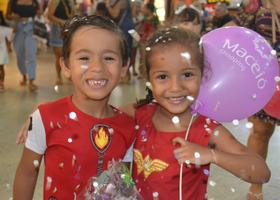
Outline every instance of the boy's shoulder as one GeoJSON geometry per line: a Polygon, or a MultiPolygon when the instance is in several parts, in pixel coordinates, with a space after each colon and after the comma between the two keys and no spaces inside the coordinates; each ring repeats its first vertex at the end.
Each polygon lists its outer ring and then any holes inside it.
{"type": "Polygon", "coordinates": [[[71,97],[70,96],[66,96],[68,97],[65,97],[52,101],[40,104],[38,107],[39,110],[42,111],[51,110],[55,110],[57,112],[62,109],[68,108],[67,107],[67,106],[69,102],[71,97]]]}

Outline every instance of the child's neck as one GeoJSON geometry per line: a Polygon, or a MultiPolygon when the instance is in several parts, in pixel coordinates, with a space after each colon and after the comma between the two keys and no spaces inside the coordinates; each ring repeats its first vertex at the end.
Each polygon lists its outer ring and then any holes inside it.
{"type": "Polygon", "coordinates": [[[73,104],[81,111],[89,115],[99,119],[106,118],[114,116],[115,113],[112,108],[108,103],[109,99],[102,100],[96,101],[98,100],[86,99],[78,98],[74,95],[73,94],[72,100],[73,104]]]}
{"type": "Polygon", "coordinates": [[[189,109],[182,113],[177,115],[178,114],[175,115],[169,112],[165,109],[159,106],[157,110],[154,115],[152,120],[155,127],[158,131],[169,132],[177,132],[186,131],[187,127],[190,122],[191,116],[192,116],[191,111],[190,109],[189,109]],[[174,116],[178,117],[180,122],[178,124],[174,124],[172,121],[172,119],[174,116]]]}

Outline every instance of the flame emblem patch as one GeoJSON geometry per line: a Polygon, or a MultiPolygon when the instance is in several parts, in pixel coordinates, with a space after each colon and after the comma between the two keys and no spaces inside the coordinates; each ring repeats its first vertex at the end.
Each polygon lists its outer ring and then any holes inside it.
{"type": "Polygon", "coordinates": [[[96,124],[92,129],[90,132],[90,138],[92,143],[94,147],[99,153],[103,153],[107,150],[111,143],[112,137],[112,131],[109,131],[113,129],[107,125],[101,124],[96,124]]]}

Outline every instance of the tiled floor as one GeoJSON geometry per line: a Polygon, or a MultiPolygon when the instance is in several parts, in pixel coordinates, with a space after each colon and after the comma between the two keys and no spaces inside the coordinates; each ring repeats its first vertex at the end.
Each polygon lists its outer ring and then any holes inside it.
{"type": "MultiPolygon", "coordinates": [[[[54,63],[54,57],[49,49],[42,48],[38,54],[37,82],[39,89],[37,93],[32,94],[28,92],[27,88],[19,86],[20,76],[16,67],[15,57],[12,54],[10,63],[6,68],[6,91],[0,94],[0,103],[1,107],[0,112],[0,200],[7,200],[12,198],[12,188],[15,171],[21,155],[23,145],[16,145],[15,140],[17,133],[28,114],[41,102],[55,99],[70,94],[71,90],[71,85],[68,81],[56,90],[54,88],[55,74],[54,63]]],[[[248,184],[235,177],[221,169],[214,166],[211,168],[212,174],[210,178],[212,184],[208,186],[209,196],[209,200],[245,200],[246,193],[248,188],[248,184]]],[[[269,147],[269,153],[267,161],[272,173],[271,180],[264,187],[264,200],[280,200],[280,129],[278,126],[271,140],[269,147]]],[[[112,104],[117,106],[128,102],[132,102],[137,98],[142,97],[144,93],[144,83],[134,78],[129,85],[120,85],[113,92],[111,100],[112,104]]],[[[245,143],[248,135],[248,131],[245,127],[245,119],[237,128],[230,124],[225,124],[239,140],[245,143]]],[[[37,200],[42,199],[42,174],[41,172],[36,189],[34,199],[37,200]]]]}

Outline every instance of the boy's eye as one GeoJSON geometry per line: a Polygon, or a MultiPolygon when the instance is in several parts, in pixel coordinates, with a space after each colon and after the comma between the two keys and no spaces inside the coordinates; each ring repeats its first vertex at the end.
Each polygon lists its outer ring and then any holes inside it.
{"type": "Polygon", "coordinates": [[[105,59],[107,61],[111,61],[115,60],[115,58],[110,56],[106,56],[105,59]]]}
{"type": "Polygon", "coordinates": [[[163,74],[159,75],[156,77],[161,80],[163,80],[167,78],[167,75],[163,74]]]}
{"type": "Polygon", "coordinates": [[[79,60],[84,61],[90,60],[89,59],[89,57],[85,56],[81,57],[80,56],[79,60]]]}

